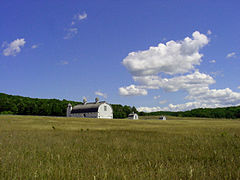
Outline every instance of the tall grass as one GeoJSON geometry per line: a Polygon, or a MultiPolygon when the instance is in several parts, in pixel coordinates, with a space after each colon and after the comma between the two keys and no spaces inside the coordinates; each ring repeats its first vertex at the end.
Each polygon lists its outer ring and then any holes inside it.
{"type": "Polygon", "coordinates": [[[3,179],[240,179],[240,121],[236,120],[223,120],[201,119],[190,120],[178,119],[166,121],[148,120],[111,120],[64,118],[41,117],[25,116],[0,116],[0,177],[3,179]]]}

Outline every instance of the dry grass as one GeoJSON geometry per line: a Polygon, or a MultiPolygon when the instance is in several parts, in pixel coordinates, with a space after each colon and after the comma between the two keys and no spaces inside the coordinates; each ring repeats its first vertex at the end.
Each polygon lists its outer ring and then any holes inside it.
{"type": "Polygon", "coordinates": [[[0,179],[48,179],[240,179],[240,120],[192,119],[187,118],[181,119],[167,118],[171,120],[164,121],[154,120],[155,117],[150,118],[153,120],[110,120],[90,119],[24,116],[0,116],[0,179]]]}

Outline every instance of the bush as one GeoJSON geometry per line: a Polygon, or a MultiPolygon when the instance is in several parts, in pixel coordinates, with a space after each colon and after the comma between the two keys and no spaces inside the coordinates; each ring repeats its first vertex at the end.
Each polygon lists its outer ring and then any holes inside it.
{"type": "Polygon", "coordinates": [[[0,114],[5,114],[3,115],[11,114],[15,114],[13,112],[9,111],[2,111],[4,112],[0,112],[0,114]]]}

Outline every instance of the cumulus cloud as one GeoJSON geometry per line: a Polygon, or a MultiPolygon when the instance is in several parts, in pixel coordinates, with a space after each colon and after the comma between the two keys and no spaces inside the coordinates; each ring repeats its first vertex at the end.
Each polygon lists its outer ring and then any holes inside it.
{"type": "Polygon", "coordinates": [[[196,89],[192,89],[192,91],[189,91],[189,95],[185,98],[188,100],[193,100],[191,101],[186,103],[180,104],[169,104],[168,106],[161,108],[163,107],[142,107],[136,108],[140,111],[148,112],[161,111],[183,111],[198,108],[213,108],[220,107],[233,106],[240,105],[240,93],[234,92],[230,89],[228,88],[222,89],[216,90],[218,89],[210,89],[207,87],[199,89],[197,87],[196,89]]]}
{"type": "MultiPolygon", "coordinates": [[[[200,72],[195,66],[200,65],[203,55],[198,51],[203,47],[208,44],[209,40],[206,35],[202,34],[196,31],[192,34],[192,38],[187,37],[181,41],[170,41],[165,44],[160,44],[155,47],[151,47],[147,50],[134,52],[129,53],[127,57],[123,59],[122,64],[128,69],[137,85],[131,85],[127,87],[123,87],[119,88],[120,95],[128,96],[139,95],[146,95],[148,94],[147,90],[152,89],[152,90],[163,89],[167,92],[174,92],[182,90],[189,94],[184,99],[190,101],[183,104],[170,104],[165,107],[140,107],[138,111],[158,111],[165,110],[176,111],[187,110],[200,107],[218,107],[236,105],[240,104],[240,93],[234,92],[230,88],[220,89],[211,89],[208,87],[216,82],[210,75],[200,72]]],[[[233,57],[236,53],[230,53],[227,57],[233,57]]],[[[210,63],[215,63],[217,60],[211,60],[210,63]]],[[[167,103],[163,99],[160,104],[167,103]]],[[[157,96],[153,98],[157,100],[157,96]]]]}
{"type": "Polygon", "coordinates": [[[168,92],[175,92],[179,90],[190,90],[196,88],[206,87],[211,84],[215,83],[215,80],[210,76],[206,74],[202,73],[198,72],[200,71],[195,71],[194,73],[186,75],[178,76],[171,78],[162,78],[158,76],[137,76],[133,77],[134,80],[142,85],[142,88],[151,89],[158,89],[162,88],[166,90],[168,92]]]}
{"type": "Polygon", "coordinates": [[[240,89],[240,86],[238,86],[238,89],[240,89]]]}
{"type": "Polygon", "coordinates": [[[219,107],[224,106],[232,106],[240,104],[240,93],[234,92],[230,89],[229,88],[221,89],[210,89],[207,87],[208,88],[204,88],[193,91],[185,98],[187,99],[194,100],[203,104],[207,104],[212,105],[219,107]]]}
{"type": "Polygon", "coordinates": [[[22,47],[25,45],[26,41],[25,42],[24,38],[20,39],[17,39],[13,41],[9,44],[5,42],[2,47],[6,47],[5,48],[3,51],[3,55],[6,56],[16,56],[16,54],[20,52],[22,47]]]}
{"type": "MultiPolygon", "coordinates": [[[[173,111],[180,111],[187,110],[195,108],[203,107],[219,107],[239,105],[240,103],[240,93],[234,92],[230,88],[220,89],[210,89],[208,85],[215,83],[215,80],[210,76],[199,72],[195,72],[195,73],[184,76],[175,77],[166,81],[162,83],[157,81],[153,84],[151,84],[151,80],[146,81],[149,83],[145,87],[147,88],[150,83],[150,86],[150,87],[154,87],[157,89],[161,88],[162,88],[169,92],[175,92],[180,90],[184,90],[189,94],[184,98],[191,101],[184,104],[180,104],[176,105],[170,104],[170,106],[164,108],[164,110],[173,111]],[[157,86],[155,85],[159,85],[159,88],[157,86]]],[[[150,111],[151,108],[146,110],[150,111]]],[[[155,110],[156,108],[152,109],[155,110]]]]}
{"type": "Polygon", "coordinates": [[[170,110],[166,107],[163,108],[158,106],[156,107],[139,107],[136,109],[140,112],[151,112],[162,111],[166,111],[170,110]]]}
{"type": "Polygon", "coordinates": [[[197,31],[192,34],[193,38],[186,37],[183,41],[176,42],[172,40],[166,43],[166,45],[161,43],[156,47],[150,47],[148,50],[129,53],[127,57],[123,59],[123,64],[129,71],[132,75],[137,76],[156,75],[159,73],[163,73],[171,75],[177,74],[181,74],[189,72],[191,70],[193,70],[195,65],[199,65],[201,61],[202,54],[199,53],[199,49],[201,48],[209,42],[208,38],[203,34],[201,34],[197,31]]]}
{"type": "Polygon", "coordinates": [[[119,94],[122,96],[130,96],[143,95],[147,95],[147,91],[144,89],[143,89],[140,87],[133,85],[131,85],[127,87],[120,87],[119,90],[119,94]]]}
{"type": "Polygon", "coordinates": [[[234,52],[227,54],[227,56],[225,57],[229,58],[236,57],[236,53],[234,52]]]}
{"type": "Polygon", "coordinates": [[[186,102],[188,103],[174,105],[172,104],[167,105],[169,106],[163,107],[163,108],[158,106],[156,107],[140,107],[136,109],[140,112],[142,111],[144,112],[148,112],[165,111],[184,111],[190,109],[194,109],[200,107],[204,108],[205,106],[206,108],[206,103],[205,105],[198,102],[186,102]]]}
{"type": "Polygon", "coordinates": [[[95,95],[103,97],[106,99],[107,98],[107,94],[105,93],[99,92],[101,91],[97,91],[96,90],[95,95]]]}
{"type": "MultiPolygon", "coordinates": [[[[170,41],[165,44],[160,44],[156,47],[151,47],[147,50],[143,51],[129,53],[127,57],[123,59],[123,64],[129,71],[133,76],[134,81],[140,84],[138,87],[145,96],[147,93],[147,89],[157,89],[162,88],[167,91],[172,92],[177,91],[181,89],[187,89],[197,85],[199,86],[211,84],[215,82],[209,75],[204,74],[200,73],[195,69],[195,65],[199,65],[201,61],[202,54],[199,53],[199,49],[205,45],[209,42],[208,37],[196,31],[192,35],[192,39],[187,37],[182,41],[170,41]],[[166,74],[174,76],[173,78],[162,78],[160,74],[166,74]],[[185,75],[178,75],[185,73],[192,71],[192,70],[196,70],[193,74],[185,75]]],[[[124,93],[130,95],[141,95],[142,93],[124,93]]],[[[125,89],[121,89],[121,93],[119,94],[123,94],[125,89]]],[[[135,88],[134,84],[130,86],[135,88]]]]}
{"type": "Polygon", "coordinates": [[[217,89],[202,88],[204,89],[193,91],[190,94],[186,99],[194,100],[186,103],[180,104],[173,105],[175,104],[169,104],[168,106],[161,108],[163,107],[142,107],[136,108],[140,111],[148,112],[161,111],[183,111],[198,108],[214,108],[218,107],[235,106],[240,105],[240,93],[233,92],[232,90],[228,88],[216,90],[217,89]]]}

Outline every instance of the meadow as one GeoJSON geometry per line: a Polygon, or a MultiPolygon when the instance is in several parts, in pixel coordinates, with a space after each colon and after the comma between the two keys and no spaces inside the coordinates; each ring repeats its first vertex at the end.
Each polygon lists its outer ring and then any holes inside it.
{"type": "Polygon", "coordinates": [[[153,116],[138,120],[116,119],[111,120],[56,117],[23,116],[0,115],[0,179],[94,179],[154,179],[240,179],[240,119],[208,119],[167,117],[168,121],[162,121],[158,120],[153,116]]]}

